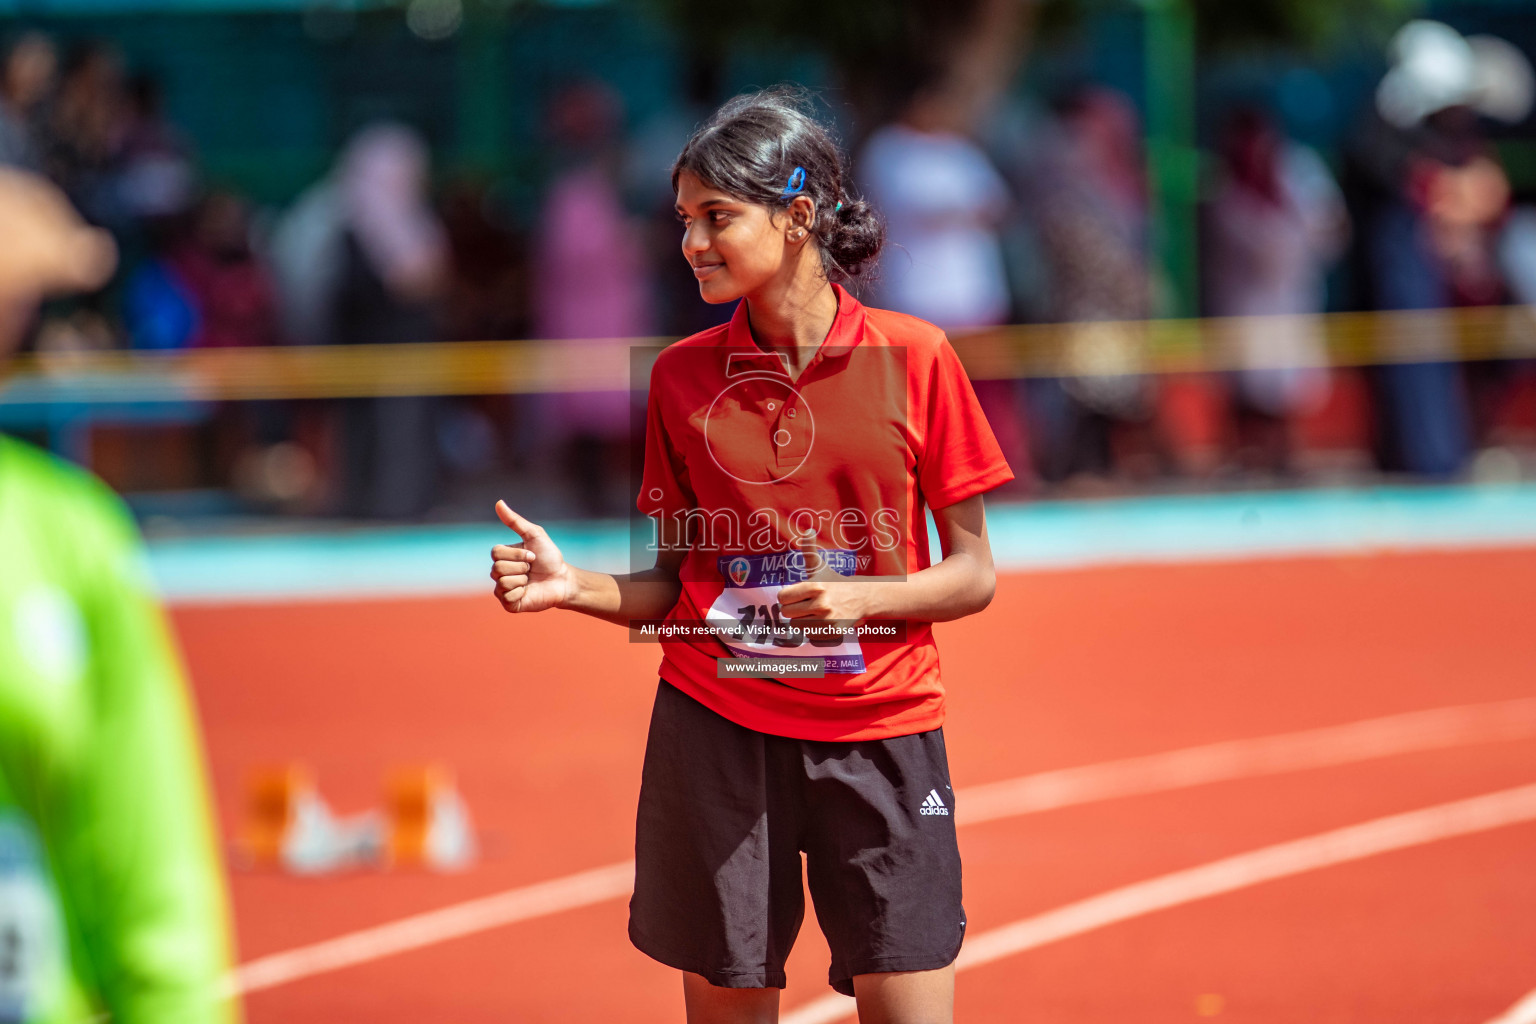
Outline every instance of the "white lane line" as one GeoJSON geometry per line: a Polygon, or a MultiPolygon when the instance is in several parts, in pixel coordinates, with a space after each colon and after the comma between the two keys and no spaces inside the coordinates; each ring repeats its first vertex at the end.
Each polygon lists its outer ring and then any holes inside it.
{"type": "MultiPolygon", "coordinates": [[[[1119,888],[967,938],[955,968],[962,971],[1130,919],[1268,882],[1393,851],[1536,820],[1536,784],[1532,784],[1378,819],[1263,848],[1119,888]]],[[[781,1017],[781,1024],[828,1024],[852,1015],[856,1006],[850,998],[835,993],[819,998],[781,1017]]]]}
{"type": "Polygon", "coordinates": [[[629,895],[633,886],[634,866],[631,860],[449,906],[278,954],[262,957],[240,966],[228,982],[234,993],[250,993],[307,977],[374,960],[524,920],[540,917],[629,895]]]}
{"type": "Polygon", "coordinates": [[[1488,1022],[1488,1024],[1536,1024],[1536,991],[1533,991],[1501,1015],[1488,1022]]]}
{"type": "MultiPolygon", "coordinates": [[[[1215,744],[1042,773],[961,789],[956,795],[958,824],[967,824],[1132,795],[1184,788],[1212,782],[1350,763],[1418,751],[1536,736],[1536,698],[1419,711],[1325,728],[1215,744]]],[[[250,961],[237,969],[227,983],[233,992],[252,992],[520,921],[627,896],[633,879],[633,862],[624,862],[479,898],[250,961]]]]}
{"type": "Polygon", "coordinates": [[[1145,756],[1053,771],[966,788],[957,795],[957,822],[972,823],[1119,797],[1165,791],[1222,781],[1332,766],[1428,750],[1536,736],[1536,698],[1507,701],[1432,709],[1298,732],[1211,744],[1145,756]]]}

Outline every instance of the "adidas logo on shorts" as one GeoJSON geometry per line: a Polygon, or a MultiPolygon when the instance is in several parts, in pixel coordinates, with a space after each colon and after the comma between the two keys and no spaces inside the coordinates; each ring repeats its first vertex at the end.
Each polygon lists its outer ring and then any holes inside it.
{"type": "Polygon", "coordinates": [[[920,815],[943,815],[948,816],[950,812],[937,793],[936,789],[930,791],[920,808],[920,815]]]}

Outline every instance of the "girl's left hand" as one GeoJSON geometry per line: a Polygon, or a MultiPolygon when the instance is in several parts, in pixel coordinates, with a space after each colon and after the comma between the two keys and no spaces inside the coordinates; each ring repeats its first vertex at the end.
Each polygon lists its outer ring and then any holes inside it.
{"type": "Polygon", "coordinates": [[[830,620],[856,627],[868,613],[866,598],[868,585],[836,572],[821,555],[813,533],[803,536],[797,546],[805,555],[808,577],[806,581],[785,586],[779,592],[780,613],[787,619],[830,620]]]}

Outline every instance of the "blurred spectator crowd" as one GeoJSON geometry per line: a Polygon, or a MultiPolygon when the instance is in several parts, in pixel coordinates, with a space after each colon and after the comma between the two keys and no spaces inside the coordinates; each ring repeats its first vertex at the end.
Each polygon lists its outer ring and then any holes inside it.
{"type": "MultiPolygon", "coordinates": [[[[1318,314],[1330,310],[1421,310],[1536,302],[1536,210],[1518,205],[1486,126],[1528,116],[1530,66],[1507,43],[1497,53],[1432,22],[1415,22],[1394,41],[1391,70],[1344,146],[1328,158],[1290,138],[1266,108],[1234,105],[1204,154],[1199,212],[1200,307],[1178,310],[1154,240],[1155,209],[1139,115],[1131,98],[1096,83],[1076,84],[1050,100],[1015,94],[977,108],[932,82],[912,82],[890,122],[853,135],[856,176],[889,225],[889,247],[878,279],[861,298],[928,319],[955,333],[1014,323],[1064,324],[1058,376],[976,382],[979,395],[1027,492],[1078,493],[1175,482],[1304,478],[1324,466],[1441,478],[1517,467],[1535,435],[1536,382],[1527,361],[1460,359],[1450,339],[1419,361],[1355,369],[1331,367],[1318,314]],[[1232,320],[1230,356],[1209,373],[1146,374],[1147,319],[1189,312],[1232,320]]],[[[439,181],[423,136],[401,123],[372,123],[345,141],[328,172],[283,209],[257,209],[237,192],[206,181],[192,141],[166,117],[154,79],[131,75],[111,45],[88,44],[61,55],[47,35],[27,32],[8,41],[0,70],[0,160],[51,177],[88,220],[113,232],[123,254],[119,275],[102,293],[45,309],[27,343],[34,351],[375,344],[528,337],[583,340],[685,335],[725,318],[701,302],[679,259],[667,168],[688,132],[720,98],[702,81],[636,124],[613,89],[589,80],[564,87],[544,110],[546,174],[533,218],[506,216],[486,180],[439,181]]],[[[450,483],[518,471],[563,480],[571,510],[620,515],[626,507],[630,401],[626,394],[444,399],[428,396],[240,403],[199,426],[186,485],[227,489],[255,507],[358,517],[421,518],[442,507],[450,483]]]]}

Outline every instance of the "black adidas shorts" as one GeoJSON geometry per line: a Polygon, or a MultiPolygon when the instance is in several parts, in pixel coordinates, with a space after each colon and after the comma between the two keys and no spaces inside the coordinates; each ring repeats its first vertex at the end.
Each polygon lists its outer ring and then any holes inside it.
{"type": "Polygon", "coordinates": [[[645,758],[637,824],[637,880],[630,908],[629,936],[641,951],[670,966],[702,975],[713,985],[740,988],[785,986],[784,964],[804,916],[800,853],[804,850],[815,911],[831,948],[830,984],[851,996],[853,975],[936,969],[955,961],[966,929],[950,782],[942,730],[882,740],[835,742],[796,740],[757,732],[728,721],[663,680],[657,693],[645,758]]]}

